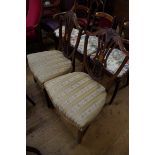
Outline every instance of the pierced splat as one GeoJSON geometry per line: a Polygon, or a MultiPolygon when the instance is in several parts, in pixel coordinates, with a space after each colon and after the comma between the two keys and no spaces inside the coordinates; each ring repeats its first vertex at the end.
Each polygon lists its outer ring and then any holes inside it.
{"type": "Polygon", "coordinates": [[[72,11],[64,12],[60,13],[55,15],[55,18],[59,18],[60,27],[59,28],[59,50],[61,50],[67,58],[71,58],[73,54],[73,50],[75,53],[75,51],[79,43],[77,38],[77,40],[75,48],[72,50],[70,47],[71,47],[70,42],[71,38],[71,34],[74,27],[75,28],[79,30],[78,38],[81,37],[82,30],[79,24],[78,23],[76,14],[71,10],[72,11]],[[63,33],[63,27],[65,27],[65,32],[63,36],[63,33]]]}
{"type": "Polygon", "coordinates": [[[75,53],[77,50],[80,40],[82,32],[82,29],[78,23],[77,18],[75,13],[72,10],[67,12],[62,12],[54,15],[54,18],[57,18],[59,21],[60,26],[59,27],[59,47],[58,49],[63,52],[64,56],[67,57],[67,58],[72,60],[73,70],[74,72],[75,66],[75,53]],[[74,27],[75,28],[79,30],[79,32],[77,38],[76,43],[74,48],[71,48],[70,42],[71,38],[71,34],[74,27]],[[63,33],[63,29],[65,26],[65,33],[63,33]]]}
{"type": "Polygon", "coordinates": [[[92,33],[90,32],[86,32],[86,35],[84,49],[84,60],[83,64],[84,69],[87,73],[91,75],[92,78],[98,81],[100,81],[102,80],[107,69],[107,64],[108,58],[111,53],[114,49],[118,49],[124,53],[125,55],[125,57],[122,63],[114,74],[110,76],[110,81],[116,80],[115,79],[121,71],[124,66],[128,60],[129,58],[128,53],[124,46],[124,40],[122,40],[120,36],[114,30],[110,28],[105,28],[107,29],[101,29],[97,31],[92,33]],[[90,58],[87,55],[87,48],[88,40],[89,36],[97,36],[98,38],[98,47],[95,56],[90,58]]]}

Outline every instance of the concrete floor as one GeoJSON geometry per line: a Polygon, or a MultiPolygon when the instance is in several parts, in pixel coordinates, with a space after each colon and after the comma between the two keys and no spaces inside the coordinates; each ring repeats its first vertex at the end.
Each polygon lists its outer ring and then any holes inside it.
{"type": "MultiPolygon", "coordinates": [[[[46,101],[38,85],[34,83],[32,75],[27,66],[27,93],[36,103],[36,107],[27,101],[27,117],[26,121],[27,125],[27,145],[35,147],[41,151],[42,155],[129,155],[129,113],[128,86],[120,90],[119,91],[112,105],[105,106],[101,112],[94,121],[88,129],[84,136],[81,144],[76,144],[76,129],[69,124],[65,120],[61,120],[59,116],[56,111],[47,107],[46,101]]],[[[33,153],[28,153],[27,151],[27,155],[33,155],[33,153]]]]}

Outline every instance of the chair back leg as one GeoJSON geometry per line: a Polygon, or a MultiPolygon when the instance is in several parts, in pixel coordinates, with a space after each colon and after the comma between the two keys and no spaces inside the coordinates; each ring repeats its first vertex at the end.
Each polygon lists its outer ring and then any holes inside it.
{"type": "Polygon", "coordinates": [[[77,142],[79,145],[81,143],[82,139],[86,132],[89,127],[89,125],[84,129],[82,130],[78,129],[77,142]]]}
{"type": "Polygon", "coordinates": [[[26,146],[26,151],[36,153],[34,154],[41,155],[40,151],[39,150],[35,148],[30,146],[26,146]]]}
{"type": "Polygon", "coordinates": [[[115,87],[114,92],[109,103],[109,105],[111,105],[114,99],[115,98],[119,88],[120,82],[121,81],[116,81],[116,83],[115,87]]]}
{"type": "Polygon", "coordinates": [[[26,99],[34,106],[37,104],[26,94],[26,99]]]}
{"type": "Polygon", "coordinates": [[[50,108],[54,109],[54,107],[45,89],[43,89],[43,93],[46,99],[47,104],[48,108],[50,108]]]}

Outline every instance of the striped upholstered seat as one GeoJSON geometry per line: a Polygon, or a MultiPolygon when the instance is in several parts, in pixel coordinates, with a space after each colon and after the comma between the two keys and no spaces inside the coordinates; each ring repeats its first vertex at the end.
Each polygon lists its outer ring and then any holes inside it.
{"type": "Polygon", "coordinates": [[[71,72],[72,66],[71,61],[69,59],[65,58],[62,52],[55,50],[50,50],[52,51],[47,51],[30,54],[27,56],[29,67],[31,71],[32,72],[35,79],[37,79],[37,81],[41,87],[43,87],[43,83],[58,76],[71,72]]]}
{"type": "Polygon", "coordinates": [[[54,106],[57,109],[68,119],[81,130],[83,128],[90,123],[101,110],[105,103],[106,96],[106,92],[104,87],[92,79],[88,74],[81,72],[73,72],[75,73],[70,73],[51,80],[44,83],[44,86],[54,106]]]}
{"type": "MultiPolygon", "coordinates": [[[[82,30],[80,26],[78,24],[76,15],[71,9],[70,11],[64,12],[62,12],[56,15],[59,18],[60,24],[59,30],[63,29],[62,28],[62,23],[63,23],[66,30],[64,39],[62,36],[59,36],[59,52],[58,50],[42,51],[44,52],[35,53],[27,55],[29,67],[34,77],[38,83],[43,89],[44,87],[43,83],[45,83],[47,81],[57,77],[68,73],[72,71],[74,71],[75,61],[74,62],[75,54],[74,49],[76,52],[79,43],[77,41],[77,46],[73,49],[68,48],[70,44],[70,36],[72,31],[74,27],[79,30],[79,34],[78,37],[80,37],[82,32],[82,30]]],[[[78,41],[80,38],[76,40],[78,41]]]]}

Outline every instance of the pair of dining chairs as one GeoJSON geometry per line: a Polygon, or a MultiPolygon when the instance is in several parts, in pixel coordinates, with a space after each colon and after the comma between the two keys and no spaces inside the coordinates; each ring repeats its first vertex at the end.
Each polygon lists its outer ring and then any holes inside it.
{"type": "MultiPolygon", "coordinates": [[[[88,25],[83,26],[79,21],[79,17],[78,20],[78,22],[80,25],[84,30],[85,33],[87,30],[91,30],[96,31],[97,29],[104,28],[110,28],[114,29],[118,32],[120,36],[124,38],[124,34],[126,34],[126,30],[125,19],[124,17],[114,17],[104,12],[97,12],[94,14],[94,18],[90,18],[94,20],[95,21],[91,21],[95,24],[92,24],[91,29],[90,27],[91,23],[88,27],[88,25]]],[[[122,86],[121,88],[128,85],[128,77],[129,73],[127,73],[127,75],[126,77],[126,72],[128,72],[129,69],[129,63],[127,62],[124,67],[120,74],[117,77],[115,81],[115,85],[113,93],[113,97],[111,99],[110,104],[112,103],[120,87],[121,84],[122,86]],[[126,81],[125,84],[122,85],[122,81],[126,81]]],[[[122,59],[122,53],[119,52],[121,51],[115,50],[115,52],[114,50],[109,58],[110,61],[108,69],[109,69],[107,73],[110,75],[112,70],[113,70],[113,73],[121,63],[123,61],[118,61],[122,59]],[[117,57],[115,56],[116,54],[117,56],[117,57]]],[[[98,37],[95,35],[91,35],[88,40],[87,53],[88,57],[92,57],[96,53],[98,46],[98,37]]],[[[80,40],[75,57],[81,61],[83,61],[84,51],[85,34],[84,32],[83,34],[80,39],[80,40]]],[[[71,45],[73,49],[75,46],[79,31],[77,31],[79,30],[74,28],[71,34],[71,45]]],[[[56,29],[54,32],[56,37],[59,38],[59,29],[56,29]]],[[[124,41],[125,46],[128,50],[129,48],[128,44],[128,40],[126,40],[126,42],[124,41]]],[[[65,30],[65,27],[63,26],[62,33],[64,37],[65,30]]],[[[71,9],[75,12],[76,9],[77,11],[76,5],[71,9]]]]}
{"type": "Polygon", "coordinates": [[[85,35],[83,64],[83,68],[81,72],[75,72],[75,57],[83,31],[83,30],[78,23],[76,15],[73,11],[69,11],[65,13],[59,13],[58,17],[60,22],[59,33],[59,50],[53,50],[41,52],[30,54],[27,56],[29,67],[34,77],[35,81],[39,84],[43,91],[47,99],[48,106],[56,109],[59,113],[64,118],[78,129],[77,139],[78,143],[80,143],[84,134],[88,128],[90,124],[96,117],[99,114],[106,103],[107,94],[112,85],[114,81],[123,71],[125,65],[128,61],[129,57],[127,52],[123,44],[123,41],[119,35],[111,28],[101,29],[99,31],[92,33],[87,31],[85,35]],[[92,35],[98,35],[98,47],[95,55],[91,56],[87,55],[89,38],[92,35]],[[78,29],[78,38],[77,36],[75,47],[71,49],[71,35],[74,28],[78,29]],[[116,52],[122,55],[118,65],[113,68],[110,65],[113,55],[117,57],[116,52]],[[108,79],[104,85],[102,82],[106,73],[108,69],[111,74],[108,79]],[[62,35],[62,30],[63,24],[65,27],[65,33],[66,34],[62,35]]]}

